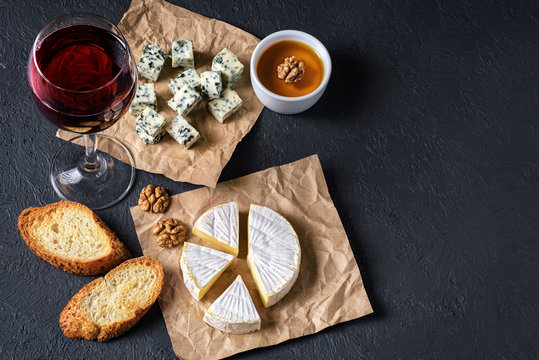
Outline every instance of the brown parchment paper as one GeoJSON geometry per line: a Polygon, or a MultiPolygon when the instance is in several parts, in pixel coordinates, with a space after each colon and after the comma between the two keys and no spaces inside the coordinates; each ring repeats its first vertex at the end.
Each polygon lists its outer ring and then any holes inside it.
{"type": "MultiPolygon", "coordinates": [[[[213,57],[225,47],[232,51],[244,65],[244,70],[241,80],[232,87],[243,100],[243,106],[238,112],[221,124],[210,114],[205,100],[185,118],[200,132],[202,138],[189,150],[185,150],[167,134],[157,145],[146,145],[135,133],[135,116],[128,113],[114,125],[101,133],[119,139],[129,149],[134,158],[136,168],[155,173],[162,174],[174,180],[214,187],[222,170],[230,158],[237,145],[250,130],[256,121],[263,107],[255,95],[250,82],[250,57],[259,40],[251,34],[224,22],[211,19],[161,0],[133,0],[132,4],[121,20],[118,26],[128,41],[136,61],[139,60],[146,42],[157,44],[170,55],[172,40],[192,39],[195,53],[195,65],[198,73],[210,69],[213,57]]],[[[177,114],[165,102],[174,96],[168,86],[170,80],[182,72],[182,68],[172,68],[170,58],[168,58],[155,85],[158,101],[158,111],[170,122],[177,114]]],[[[56,135],[65,140],[72,139],[76,135],[60,129],[56,135]]],[[[124,161],[113,148],[100,147],[98,148],[124,161]]],[[[139,76],[139,82],[152,82],[143,78],[139,76]]]]}
{"type": "MultiPolygon", "coordinates": [[[[213,189],[203,188],[172,196],[170,207],[166,213],[157,215],[141,211],[137,206],[131,208],[131,212],[143,253],[156,258],[162,262],[165,272],[165,283],[159,301],[175,353],[181,359],[206,359],[221,358],[254,348],[277,344],[286,340],[317,332],[332,325],[360,317],[372,312],[357,264],[337,211],[329,194],[318,156],[314,155],[289,164],[272,168],[236,179],[220,183],[213,189]],[[233,200],[238,202],[240,213],[240,254],[200,302],[193,299],[184,285],[179,264],[182,246],[170,249],[159,248],[150,229],[158,220],[171,217],[184,221],[190,230],[198,217],[208,208],[233,200]],[[299,277],[289,293],[279,303],[264,309],[246,263],[247,241],[247,217],[250,203],[266,205],[284,215],[294,227],[300,240],[302,255],[299,277]],[[220,332],[202,321],[204,313],[215,299],[232,283],[237,274],[241,275],[247,286],[262,320],[262,327],[260,331],[244,335],[234,335],[220,332]]],[[[188,240],[206,246],[210,245],[190,234],[188,240]]]]}

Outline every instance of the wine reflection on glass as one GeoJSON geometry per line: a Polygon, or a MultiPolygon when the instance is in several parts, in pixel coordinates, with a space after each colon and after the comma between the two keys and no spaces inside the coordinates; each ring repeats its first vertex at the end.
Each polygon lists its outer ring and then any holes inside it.
{"type": "Polygon", "coordinates": [[[121,200],[128,192],[134,181],[134,161],[127,148],[117,139],[96,133],[110,127],[125,114],[134,96],[137,80],[136,66],[129,46],[119,29],[107,20],[97,15],[82,13],[75,13],[59,17],[44,27],[38,35],[32,47],[28,61],[27,72],[29,85],[33,99],[44,115],[59,128],[79,134],[61,147],[53,157],[50,168],[50,180],[55,190],[61,198],[82,203],[95,210],[109,207],[121,200]],[[121,159],[123,163],[116,160],[108,154],[97,150],[98,140],[101,148],[121,159]],[[82,138],[84,147],[74,144],[82,138]]]}

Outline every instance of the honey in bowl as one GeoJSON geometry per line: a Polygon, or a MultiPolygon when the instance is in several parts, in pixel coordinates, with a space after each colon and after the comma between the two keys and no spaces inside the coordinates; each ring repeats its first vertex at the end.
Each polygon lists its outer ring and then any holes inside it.
{"type": "Polygon", "coordinates": [[[256,67],[257,75],[260,81],[265,88],[274,93],[282,96],[291,97],[297,97],[306,95],[312,92],[321,84],[324,74],[324,68],[322,60],[314,50],[309,46],[301,42],[289,40],[285,40],[272,44],[261,54],[256,67]],[[303,61],[305,65],[305,71],[300,80],[289,84],[283,80],[278,78],[277,69],[279,65],[284,63],[285,58],[295,56],[298,61],[303,61]]]}

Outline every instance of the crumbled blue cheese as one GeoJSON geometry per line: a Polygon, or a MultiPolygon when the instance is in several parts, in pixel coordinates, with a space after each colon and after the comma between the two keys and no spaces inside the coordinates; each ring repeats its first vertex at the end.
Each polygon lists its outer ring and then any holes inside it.
{"type": "Polygon", "coordinates": [[[145,108],[149,107],[156,111],[157,109],[157,102],[154,84],[150,83],[143,84],[139,83],[137,87],[135,95],[133,100],[130,106],[130,112],[133,114],[138,114],[142,113],[145,108]]]}
{"type": "Polygon", "coordinates": [[[167,126],[166,130],[180,145],[186,149],[188,149],[198,140],[200,136],[199,132],[182,117],[178,116],[167,126]]]}
{"type": "Polygon", "coordinates": [[[168,105],[175,110],[178,114],[182,116],[186,116],[202,99],[201,95],[194,89],[188,85],[185,85],[178,90],[177,90],[173,98],[168,101],[168,105]]]}
{"type": "Polygon", "coordinates": [[[201,73],[201,92],[204,98],[211,100],[216,99],[221,97],[222,89],[223,88],[222,83],[221,73],[218,71],[206,71],[201,73]]]}
{"type": "Polygon", "coordinates": [[[212,114],[218,121],[222,123],[242,106],[242,100],[237,93],[233,90],[228,88],[224,90],[222,98],[212,100],[208,102],[208,106],[209,110],[212,114]]]}
{"type": "Polygon", "coordinates": [[[179,74],[176,78],[172,79],[169,85],[169,87],[172,91],[174,93],[185,85],[188,85],[196,89],[200,87],[201,80],[198,74],[195,69],[189,69],[179,74]]]}
{"type": "Polygon", "coordinates": [[[180,66],[184,68],[194,68],[194,59],[193,44],[192,40],[180,40],[178,41],[174,41],[172,45],[172,67],[175,68],[180,66]]]}
{"type": "Polygon", "coordinates": [[[161,139],[165,132],[166,123],[166,119],[162,116],[150,108],[146,108],[138,117],[136,120],[136,125],[135,130],[138,135],[145,143],[149,144],[153,144],[157,143],[161,139]]]}
{"type": "Polygon", "coordinates": [[[167,55],[163,52],[159,46],[147,43],[146,44],[143,50],[142,56],[137,66],[138,73],[142,76],[156,82],[162,69],[167,55]]]}
{"type": "Polygon", "coordinates": [[[215,56],[212,62],[212,71],[220,71],[222,74],[224,82],[226,87],[230,87],[240,79],[243,72],[244,66],[232,52],[225,48],[215,56]]]}

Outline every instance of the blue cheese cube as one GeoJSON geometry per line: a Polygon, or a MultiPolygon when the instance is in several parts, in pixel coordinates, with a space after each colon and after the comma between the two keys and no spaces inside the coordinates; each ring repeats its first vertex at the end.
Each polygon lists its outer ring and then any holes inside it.
{"type": "Polygon", "coordinates": [[[232,52],[225,48],[215,56],[212,62],[212,71],[220,71],[222,74],[224,82],[226,87],[230,87],[240,79],[243,72],[244,66],[232,52]]]}
{"type": "Polygon", "coordinates": [[[136,120],[136,125],[135,130],[139,137],[147,144],[154,144],[160,141],[165,132],[166,124],[166,119],[162,116],[150,108],[146,108],[138,117],[136,120]]]}
{"type": "Polygon", "coordinates": [[[208,108],[211,113],[218,121],[222,123],[229,117],[237,111],[242,105],[242,100],[237,93],[233,90],[228,88],[224,90],[222,98],[211,100],[213,101],[208,102],[208,108]]]}
{"type": "Polygon", "coordinates": [[[180,40],[178,41],[174,41],[172,45],[172,67],[175,68],[180,66],[184,68],[194,68],[194,59],[193,44],[192,40],[180,40]]]}
{"type": "Polygon", "coordinates": [[[170,88],[174,94],[181,88],[185,85],[189,85],[191,87],[196,89],[200,87],[201,80],[198,74],[195,69],[188,69],[180,74],[175,78],[172,79],[169,85],[169,89],[170,88]]]}
{"type": "Polygon", "coordinates": [[[150,107],[152,109],[156,111],[157,109],[157,102],[155,88],[154,84],[149,83],[143,84],[139,83],[137,87],[135,95],[133,100],[130,106],[130,112],[137,115],[143,112],[146,107],[150,107]]]}
{"type": "Polygon", "coordinates": [[[172,108],[181,116],[186,116],[202,99],[201,95],[194,89],[188,85],[185,85],[178,90],[177,90],[173,98],[168,101],[168,105],[172,108]]]}
{"type": "Polygon", "coordinates": [[[167,126],[166,130],[180,145],[186,149],[188,149],[198,140],[200,136],[199,132],[182,117],[178,116],[167,126]]]}
{"type": "Polygon", "coordinates": [[[201,92],[204,98],[211,100],[216,99],[221,97],[222,89],[223,88],[222,83],[221,73],[218,71],[206,71],[201,73],[201,92]]]}
{"type": "Polygon", "coordinates": [[[143,50],[142,56],[137,66],[138,74],[148,79],[156,82],[162,69],[166,58],[166,53],[162,51],[160,47],[152,44],[146,43],[146,44],[143,50]]]}

